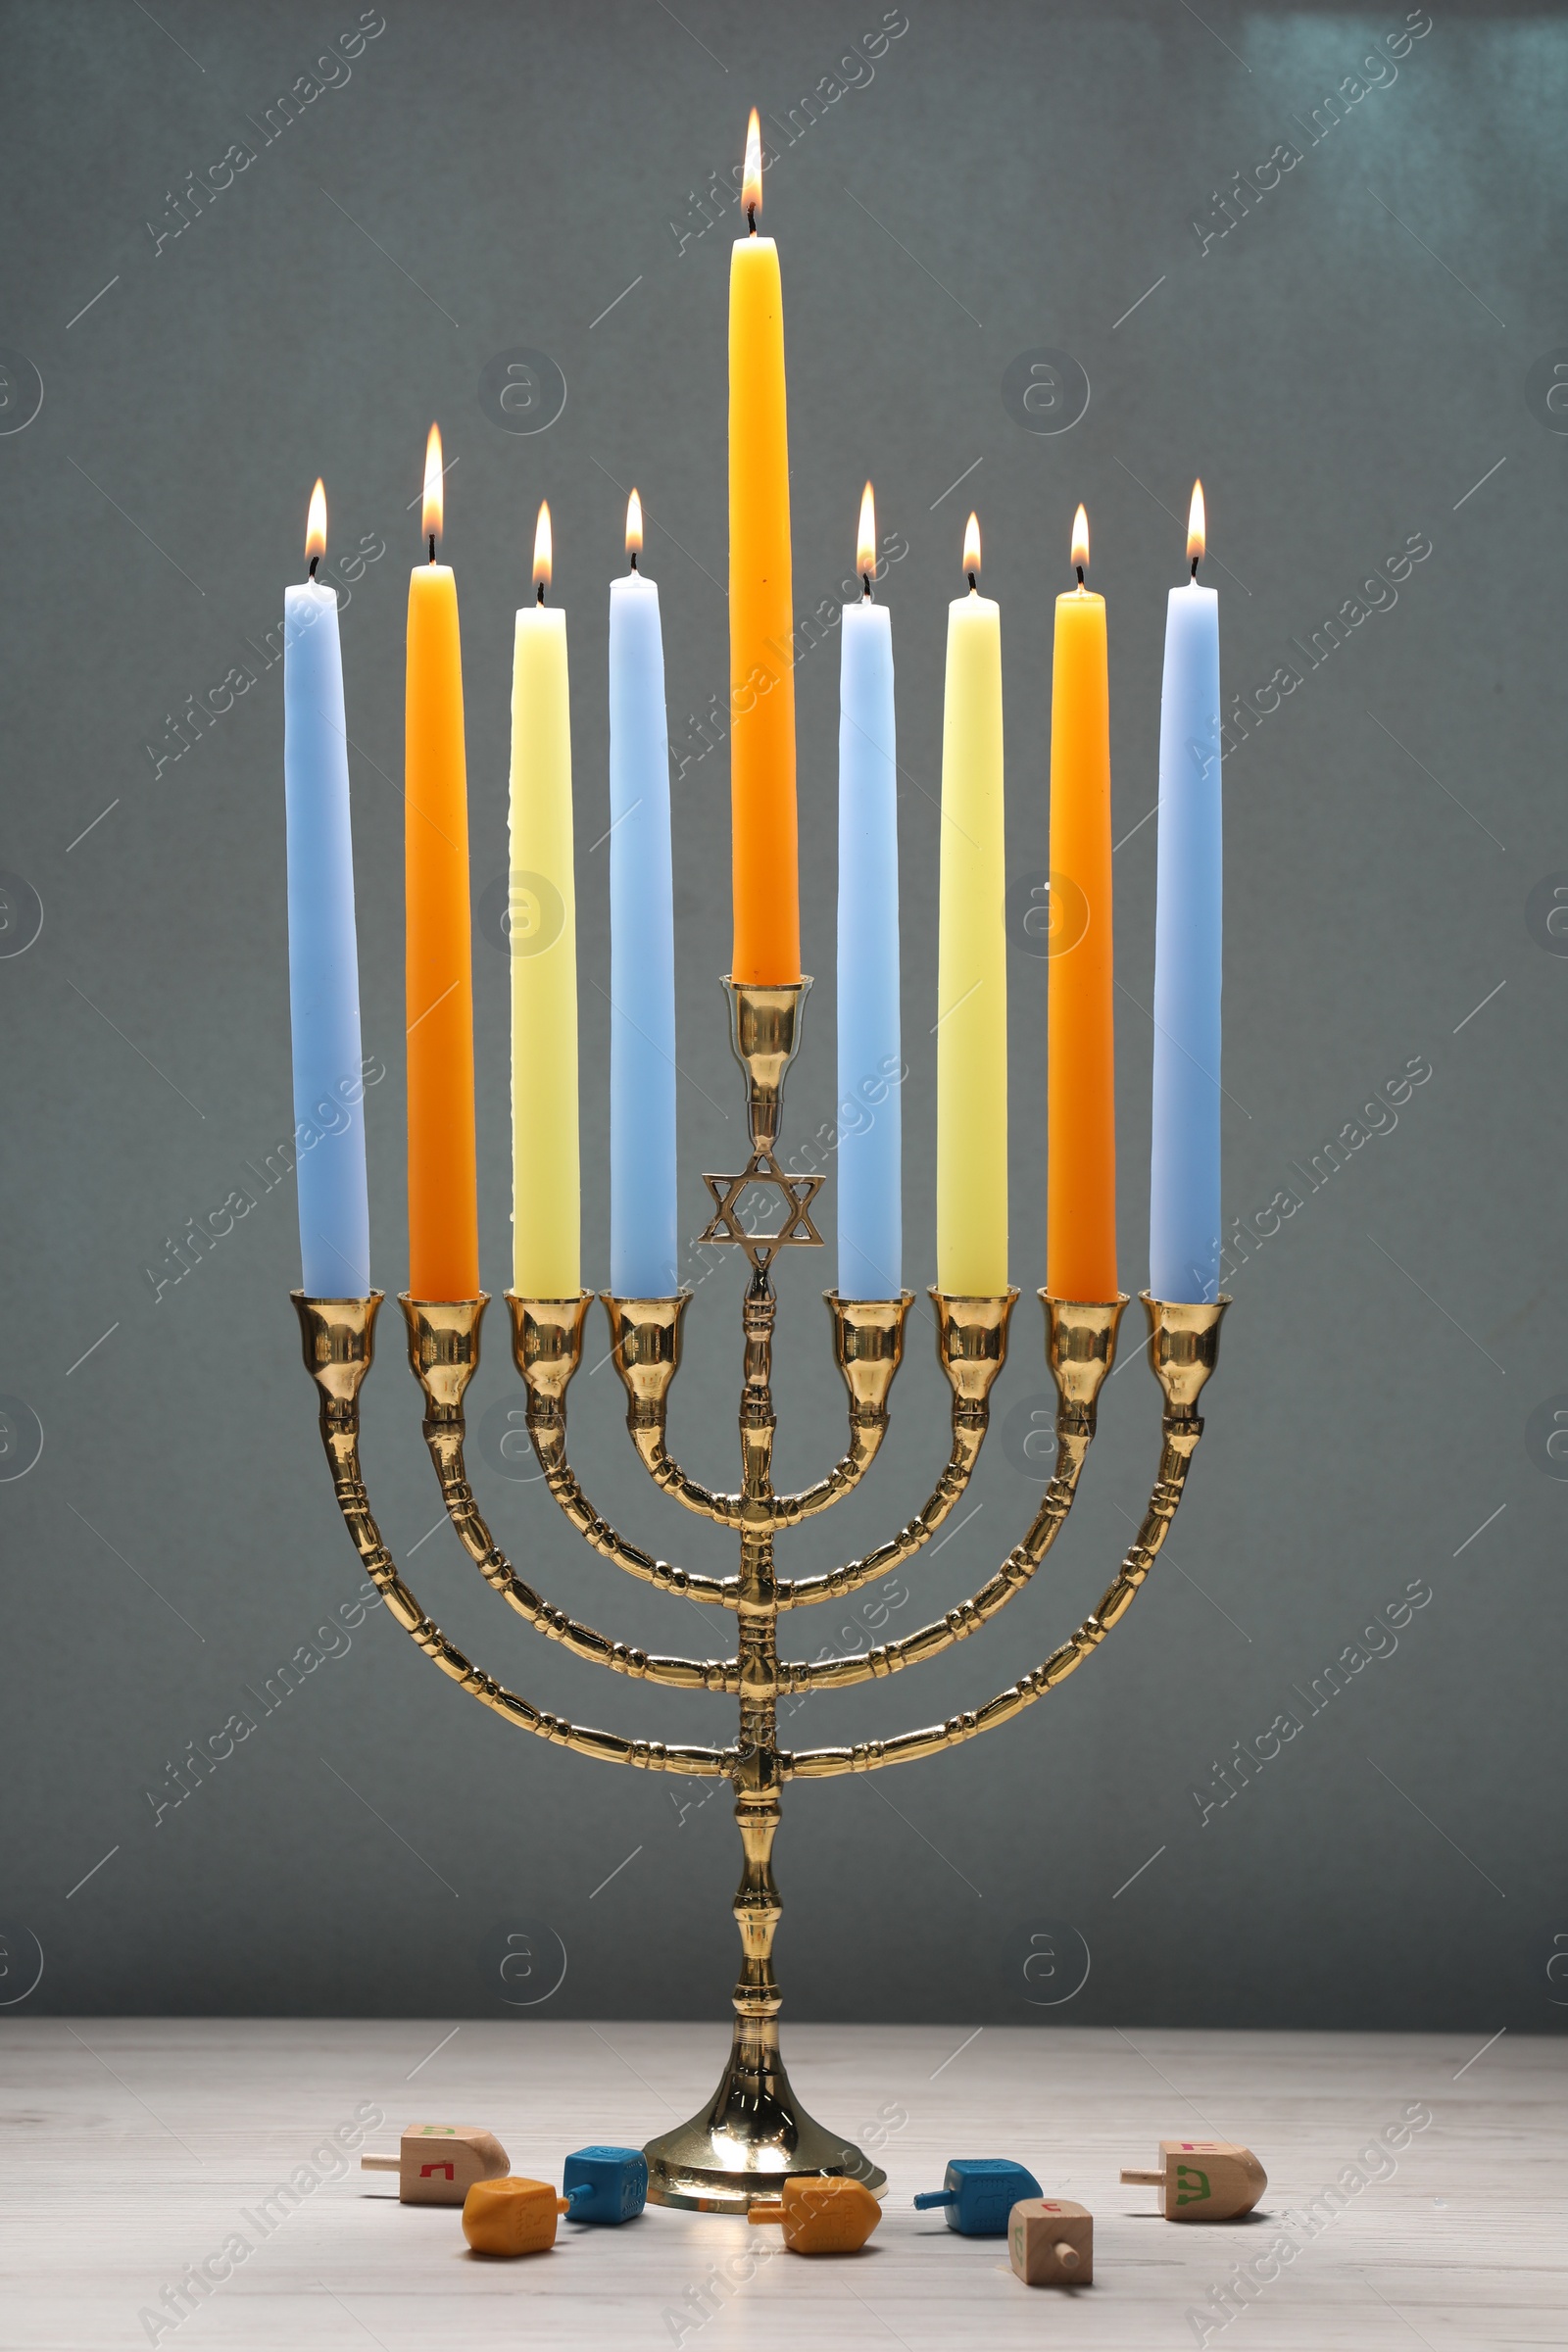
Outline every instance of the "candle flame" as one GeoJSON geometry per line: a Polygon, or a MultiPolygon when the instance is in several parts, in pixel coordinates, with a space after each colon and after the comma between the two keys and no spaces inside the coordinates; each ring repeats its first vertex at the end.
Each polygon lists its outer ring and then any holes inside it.
{"type": "Polygon", "coordinates": [[[1072,532],[1071,561],[1075,568],[1088,569],[1090,561],[1090,538],[1086,508],[1080,503],[1075,514],[1072,532]]]}
{"type": "MultiPolygon", "coordinates": [[[[644,543],[643,510],[638,491],[633,486],[628,501],[625,530],[625,545],[628,556],[634,556],[642,551],[644,543]]],[[[541,527],[545,532],[548,543],[547,508],[541,514],[541,527]]],[[[548,578],[548,544],[546,562],[548,578]]]]}
{"type": "Polygon", "coordinates": [[[307,561],[324,556],[326,545],[327,517],[324,485],[318,476],[310,499],[305,549],[307,561]]]}
{"type": "Polygon", "coordinates": [[[533,566],[533,578],[536,585],[549,586],[552,578],[553,559],[553,538],[550,512],[547,501],[542,501],[539,510],[534,546],[533,566]]]}
{"type": "Polygon", "coordinates": [[[874,577],[876,569],[876,535],[873,485],[867,480],[863,491],[860,509],[858,538],[857,569],[862,577],[874,577]]]}
{"type": "Polygon", "coordinates": [[[755,229],[755,217],[760,216],[762,204],[762,172],[759,110],[753,107],[750,114],[746,144],[742,203],[755,229]]]}
{"type": "Polygon", "coordinates": [[[980,529],[976,513],[970,512],[966,525],[963,544],[963,567],[965,574],[978,576],[982,568],[980,529]]]}
{"type": "Polygon", "coordinates": [[[1206,543],[1206,525],[1205,503],[1201,482],[1198,479],[1194,485],[1191,501],[1187,544],[1187,552],[1190,562],[1195,564],[1204,556],[1206,543]]]}
{"type": "Polygon", "coordinates": [[[439,541],[443,531],[444,492],[442,443],[438,424],[432,422],[427,439],[423,482],[422,528],[427,538],[432,534],[439,541]]]}

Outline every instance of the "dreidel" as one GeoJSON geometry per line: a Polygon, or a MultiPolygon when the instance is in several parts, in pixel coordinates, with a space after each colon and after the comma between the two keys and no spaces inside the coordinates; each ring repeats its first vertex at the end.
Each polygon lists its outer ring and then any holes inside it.
{"type": "Polygon", "coordinates": [[[579,2149],[565,2159],[563,2176],[563,2192],[568,2203],[568,2218],[575,2223],[615,2227],[643,2213],[647,2198],[648,2165],[642,2151],[622,2147],[594,2145],[579,2149]]]}
{"type": "Polygon", "coordinates": [[[395,2172],[399,2177],[399,2198],[404,2202],[462,2206],[472,2184],[507,2174],[510,2158],[495,2135],[483,2128],[426,2124],[404,2130],[398,2154],[361,2154],[361,2170],[395,2172]]]}
{"type": "Polygon", "coordinates": [[[785,2248],[801,2255],[856,2252],[861,2248],[881,2220],[881,2208],[875,2196],[860,2182],[844,2177],[785,2178],[779,2198],[755,2200],[749,2208],[748,2221],[756,2225],[782,2223],[785,2248]]]}
{"type": "Polygon", "coordinates": [[[515,2257],[550,2249],[555,2244],[559,2215],[568,2211],[570,2202],[548,2183],[520,2176],[479,2180],[469,2188],[464,2202],[462,2230],[472,2251],[491,2256],[515,2257]]]}
{"type": "Polygon", "coordinates": [[[1164,2219],[1182,2222],[1225,2222],[1251,2212],[1267,2186],[1267,2176],[1255,2155],[1243,2144],[1214,2141],[1192,2142],[1169,2139],[1159,2141],[1160,2169],[1122,2169],[1121,2182],[1152,2185],[1162,2189],[1164,2219]]]}
{"type": "Polygon", "coordinates": [[[1041,2184],[1025,2167],[1007,2159],[969,2159],[949,2162],[942,2190],[918,2193],[912,2201],[918,2210],[945,2208],[949,2228],[962,2234],[981,2236],[1006,2236],[1011,2209],[1021,2201],[1041,2198],[1041,2184]]]}
{"type": "Polygon", "coordinates": [[[1015,2203],[1010,2210],[1007,2231],[1011,2268],[1019,2278],[1030,2285],[1088,2285],[1093,2279],[1093,2217],[1084,2206],[1071,2200],[1029,2198],[1015,2203]]]}

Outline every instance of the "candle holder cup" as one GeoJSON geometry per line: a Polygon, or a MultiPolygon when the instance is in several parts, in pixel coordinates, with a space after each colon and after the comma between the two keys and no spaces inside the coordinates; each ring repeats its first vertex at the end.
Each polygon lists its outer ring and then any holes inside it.
{"type": "Polygon", "coordinates": [[[732,1746],[676,1745],[599,1731],[541,1710],[469,1662],[423,1612],[380,1540],[359,1462],[359,1390],[370,1365],[380,1293],[342,1300],[294,1295],[337,1501],[362,1564],[396,1620],[443,1672],[508,1722],[590,1757],[639,1769],[729,1780],[745,1857],[733,1909],[743,1948],[729,2056],[713,2097],[689,2121],[647,2144],[651,2203],[739,2213],[794,2176],[852,2177],[879,2195],[886,2177],[867,2155],[809,2117],[792,2089],[780,2050],[772,1946],[782,1908],[770,1862],[785,1783],[879,1770],[940,1753],[1004,1724],[1066,1680],[1122,1618],[1150,1573],[1176,1511],[1203,1424],[1196,1403],[1214,1366],[1227,1298],[1195,1305],[1144,1298],[1151,1363],[1163,1395],[1161,1452],[1152,1497],[1137,1536],[1097,1608],[1043,1663],[973,1710],[886,1739],[790,1751],[778,1746],[778,1700],[887,1677],[934,1656],[985,1627],[1031,1580],[1067,1518],[1095,1429],[1099,1393],[1113,1364],[1125,1298],[1084,1303],[1045,1294],[1046,1352],[1057,1394],[1055,1470],[1025,1534],[981,1590],[915,1633],[851,1657],[780,1658],[776,1641],[781,1614],[844,1595],[910,1561],[950,1516],[971,1478],[987,1431],[990,1392],[1005,1361],[1015,1292],[973,1298],[932,1291],[938,1358],[951,1389],[950,1457],[923,1507],[896,1536],[825,1574],[788,1582],[774,1573],[774,1536],[830,1507],[861,1481],[883,1440],[912,1294],[867,1302],[825,1294],[850,1414],[847,1450],[823,1480],[794,1494],[773,1491],[770,1371],[776,1301],[770,1267],[780,1249],[820,1243],[809,1213],[821,1177],[792,1174],[776,1158],[785,1076],[799,1045],[805,982],[771,988],[728,981],[733,1049],[745,1074],[751,1156],[739,1175],[705,1176],[714,1209],[702,1240],[744,1248],[752,1268],[742,1306],[741,1486],[725,1494],[699,1485],[666,1452],[668,1392],[679,1369],[689,1293],[646,1300],[604,1295],[631,1441],[655,1484],[688,1509],[739,1536],[738,1574],[721,1579],[690,1572],[632,1545],[601,1517],[581,1490],[566,1458],[566,1392],[579,1364],[591,1297],[507,1299],[531,1441],[551,1495],[592,1548],[645,1583],[735,1614],[736,1654],[703,1661],[654,1654],[612,1640],[537,1595],[497,1547],[466,1478],[464,1396],[477,1364],[485,1296],[456,1302],[402,1298],[410,1363],[424,1396],[423,1432],[452,1526],[487,1582],[536,1632],[621,1676],[737,1698],[738,1736],[732,1746]],[[770,1235],[746,1228],[739,1204],[759,1185],[781,1195],[782,1222],[770,1235]]]}

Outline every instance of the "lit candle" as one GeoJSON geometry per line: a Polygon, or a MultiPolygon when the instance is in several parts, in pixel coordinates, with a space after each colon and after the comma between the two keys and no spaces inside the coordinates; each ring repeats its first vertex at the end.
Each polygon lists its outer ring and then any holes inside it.
{"type": "Polygon", "coordinates": [[[1003,700],[999,605],[978,593],[980,539],[977,517],[970,514],[963,546],[969,592],[950,605],[944,712],[939,935],[937,1235],[938,1288],[948,1295],[997,1297],[1007,1291],[1007,1120],[1003,700]]]}
{"type": "Polygon", "coordinates": [[[284,590],[285,791],[290,994],[295,1121],[301,1145],[308,1130],[319,1139],[298,1152],[297,1191],[304,1293],[313,1298],[365,1297],[370,1288],[358,968],[344,699],[336,592],[315,577],[327,539],[324,489],[318,479],[310,504],[306,544],[309,579],[284,590]]]}
{"type": "Polygon", "coordinates": [[[411,574],[407,635],[405,793],[408,1176],[411,1296],[419,1300],[465,1300],[478,1294],[469,884],[464,710],[459,614],[454,572],[435,559],[443,524],[443,470],[439,430],[432,424],[427,444],[422,519],[428,559],[411,574]]]}
{"type": "Polygon", "coordinates": [[[762,196],[759,118],[753,108],[748,130],[743,199],[750,229],[732,249],[729,322],[729,445],[732,862],[734,930],[732,971],[734,979],[776,986],[801,978],[798,867],[790,505],[781,278],[776,243],[756,233],[762,196]]]}
{"type": "Polygon", "coordinates": [[[1106,613],[1104,600],[1084,585],[1090,551],[1087,516],[1081,505],[1075,514],[1072,553],[1078,585],[1056,599],[1052,702],[1050,855],[1053,912],[1049,969],[1048,1291],[1060,1300],[1109,1301],[1118,1296],[1115,1236],[1115,1161],[1111,834],[1106,613]]]}
{"type": "Polygon", "coordinates": [[[675,1015],[671,839],[664,670],[659,591],[638,566],[644,538],[641,502],[632,489],[626,519],[627,573],[611,584],[609,647],[610,734],[611,1048],[611,1289],[617,1298],[670,1298],[678,1289],[675,1015]]]}
{"type": "Polygon", "coordinates": [[[566,620],[564,610],[545,604],[554,564],[549,505],[540,505],[534,552],[534,599],[515,613],[510,802],[510,935],[512,977],[512,1096],[514,1165],[514,1290],[523,1298],[573,1298],[580,1290],[580,1229],[575,906],[566,620]]]}
{"type": "Polygon", "coordinates": [[[1168,594],[1161,707],[1155,956],[1150,1285],[1154,1297],[1171,1301],[1211,1302],[1217,1298],[1220,1244],[1220,1093],[1222,915],[1222,819],[1218,594],[1196,580],[1206,538],[1201,483],[1194,487],[1188,539],[1191,578],[1168,594]]]}
{"type": "Polygon", "coordinates": [[[858,556],[863,598],[843,608],[839,745],[839,870],[837,937],[838,1154],[838,1290],[844,1299],[877,1299],[898,1297],[902,1287],[900,949],[894,677],[890,613],[872,601],[876,560],[873,493],[867,481],[861,504],[858,556]]]}

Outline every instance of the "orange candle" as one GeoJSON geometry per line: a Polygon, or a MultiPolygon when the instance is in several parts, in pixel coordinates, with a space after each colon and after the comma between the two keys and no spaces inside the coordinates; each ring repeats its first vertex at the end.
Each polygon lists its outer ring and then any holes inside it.
{"type": "Polygon", "coordinates": [[[1084,586],[1089,560],[1088,520],[1081,505],[1075,517],[1072,557],[1079,584],[1056,600],[1052,703],[1050,859],[1053,913],[1049,970],[1048,1290],[1062,1300],[1108,1301],[1118,1295],[1115,1236],[1115,1159],[1111,828],[1106,613],[1104,599],[1084,586]]]}
{"type": "Polygon", "coordinates": [[[421,1300],[471,1299],[479,1291],[476,1196],[469,897],[465,739],[459,615],[454,572],[434,560],[444,514],[439,428],[432,424],[426,453],[423,514],[429,560],[411,574],[407,636],[406,731],[406,970],[408,1169],[411,1296],[421,1300]]]}
{"type": "Polygon", "coordinates": [[[762,193],[760,129],[757,110],[750,116],[743,195],[751,233],[736,241],[732,254],[729,323],[729,450],[733,978],[769,985],[797,982],[801,976],[798,867],[791,541],[781,277],[776,243],[756,233],[762,193]]]}

